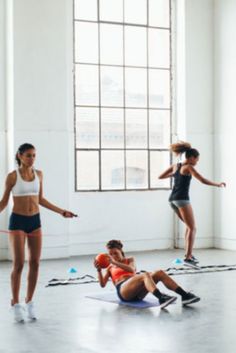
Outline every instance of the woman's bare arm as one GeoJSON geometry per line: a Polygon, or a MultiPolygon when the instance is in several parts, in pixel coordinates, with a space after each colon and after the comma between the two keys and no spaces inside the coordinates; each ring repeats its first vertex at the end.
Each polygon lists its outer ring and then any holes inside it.
{"type": "Polygon", "coordinates": [[[2,199],[0,201],[0,212],[2,212],[7,205],[9,200],[10,194],[10,193],[12,189],[15,184],[16,180],[16,176],[14,172],[13,172],[9,174],[8,175],[5,182],[5,188],[2,199]]]}
{"type": "Polygon", "coordinates": [[[135,261],[133,257],[128,258],[128,264],[125,264],[121,262],[119,262],[115,260],[111,257],[110,256],[111,262],[111,263],[125,270],[126,271],[135,273],[136,272],[136,268],[135,261]]]}
{"type": "Polygon", "coordinates": [[[161,174],[159,175],[158,179],[163,179],[168,178],[173,176],[174,168],[173,164],[172,166],[171,166],[161,174]]]}
{"type": "Polygon", "coordinates": [[[211,181],[205,178],[197,172],[195,168],[192,166],[188,166],[188,169],[189,173],[202,183],[204,184],[213,186],[218,187],[226,187],[226,183],[222,182],[218,183],[211,181]]]}
{"type": "Polygon", "coordinates": [[[44,198],[43,193],[43,175],[41,171],[37,171],[38,177],[39,175],[40,182],[39,201],[39,205],[40,205],[54,212],[61,214],[62,216],[68,218],[74,217],[78,216],[69,211],[62,209],[51,203],[46,199],[44,198]]]}
{"type": "Polygon", "coordinates": [[[98,274],[98,278],[100,286],[103,288],[105,287],[108,281],[110,276],[109,267],[108,268],[105,273],[105,275],[103,275],[102,270],[97,261],[95,259],[94,261],[94,266],[96,267],[98,274]]]}

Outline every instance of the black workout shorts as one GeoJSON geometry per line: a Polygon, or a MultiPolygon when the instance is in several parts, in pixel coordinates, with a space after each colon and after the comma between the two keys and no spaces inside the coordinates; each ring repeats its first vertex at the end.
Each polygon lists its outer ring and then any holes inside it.
{"type": "Polygon", "coordinates": [[[121,301],[127,302],[134,301],[138,301],[141,299],[139,298],[137,297],[139,296],[136,296],[133,298],[129,300],[124,299],[121,294],[120,292],[122,284],[131,278],[126,278],[126,279],[122,281],[116,285],[117,295],[121,301]]]}
{"type": "Polygon", "coordinates": [[[32,216],[27,216],[21,215],[14,213],[12,213],[10,217],[9,224],[9,230],[18,230],[23,231],[28,234],[31,233],[41,227],[40,213],[39,215],[39,213],[32,216]]]}

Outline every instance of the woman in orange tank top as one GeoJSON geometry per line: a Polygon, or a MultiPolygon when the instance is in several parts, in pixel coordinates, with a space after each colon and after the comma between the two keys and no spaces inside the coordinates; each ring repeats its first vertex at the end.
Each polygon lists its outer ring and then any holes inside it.
{"type": "Polygon", "coordinates": [[[110,277],[111,278],[116,288],[119,299],[123,301],[133,301],[142,300],[149,292],[159,299],[161,309],[165,307],[176,300],[177,296],[172,296],[162,293],[157,289],[156,284],[161,281],[168,289],[173,291],[181,296],[183,305],[194,303],[199,301],[201,299],[192,293],[187,292],[184,290],[162,270],[157,270],[153,272],[136,273],[136,267],[134,257],[126,257],[122,249],[124,245],[118,240],[110,240],[105,247],[107,247],[110,260],[110,264],[106,270],[105,274],[103,274],[98,262],[95,259],[94,264],[98,272],[98,279],[101,287],[105,287],[110,277]]]}

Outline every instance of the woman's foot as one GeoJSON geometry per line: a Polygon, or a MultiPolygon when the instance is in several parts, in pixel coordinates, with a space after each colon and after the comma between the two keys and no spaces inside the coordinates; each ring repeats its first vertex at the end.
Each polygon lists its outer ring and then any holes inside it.
{"type": "Polygon", "coordinates": [[[186,295],[182,297],[182,304],[185,305],[192,304],[197,302],[200,301],[200,297],[197,296],[192,293],[188,292],[187,294],[186,292],[186,295]]]}
{"type": "Polygon", "coordinates": [[[23,323],[25,318],[24,317],[24,309],[21,304],[17,303],[13,305],[12,304],[12,309],[14,316],[15,321],[19,323],[23,323]]]}
{"type": "Polygon", "coordinates": [[[196,264],[199,263],[199,260],[193,255],[192,254],[191,258],[196,264]]]}
{"type": "Polygon", "coordinates": [[[198,264],[191,258],[185,258],[183,261],[184,264],[191,267],[195,268],[199,268],[198,264]]]}
{"type": "Polygon", "coordinates": [[[186,260],[192,260],[195,264],[199,263],[199,260],[193,255],[188,258],[187,258],[185,254],[184,262],[186,260]]]}
{"type": "Polygon", "coordinates": [[[31,301],[25,304],[25,305],[28,317],[31,320],[36,320],[37,318],[35,312],[35,307],[33,301],[31,301]]]}
{"type": "Polygon", "coordinates": [[[160,307],[161,309],[165,308],[167,306],[175,301],[176,301],[177,297],[168,295],[163,293],[162,292],[160,299],[159,297],[160,307]]]}

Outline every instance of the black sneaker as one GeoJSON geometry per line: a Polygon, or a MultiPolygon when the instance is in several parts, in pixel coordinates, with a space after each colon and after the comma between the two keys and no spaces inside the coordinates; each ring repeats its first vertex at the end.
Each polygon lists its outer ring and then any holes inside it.
{"type": "MultiPolygon", "coordinates": [[[[191,259],[195,264],[198,264],[199,262],[199,260],[193,255],[192,254],[191,259]]],[[[185,257],[184,262],[186,258],[186,254],[185,257]]]]}
{"type": "Polygon", "coordinates": [[[175,301],[176,301],[177,297],[173,296],[170,296],[166,294],[162,294],[160,298],[159,297],[160,308],[164,308],[175,301]]]}
{"type": "Polygon", "coordinates": [[[191,258],[192,259],[187,259],[185,258],[183,262],[184,262],[184,264],[190,267],[192,267],[196,269],[197,268],[198,270],[199,267],[195,261],[191,258]]]}
{"type": "Polygon", "coordinates": [[[197,265],[199,262],[199,260],[193,255],[192,254],[191,258],[197,265]]]}
{"type": "Polygon", "coordinates": [[[185,295],[187,296],[182,297],[182,304],[185,305],[192,304],[197,302],[200,301],[200,297],[198,297],[192,293],[189,292],[185,295]]]}

